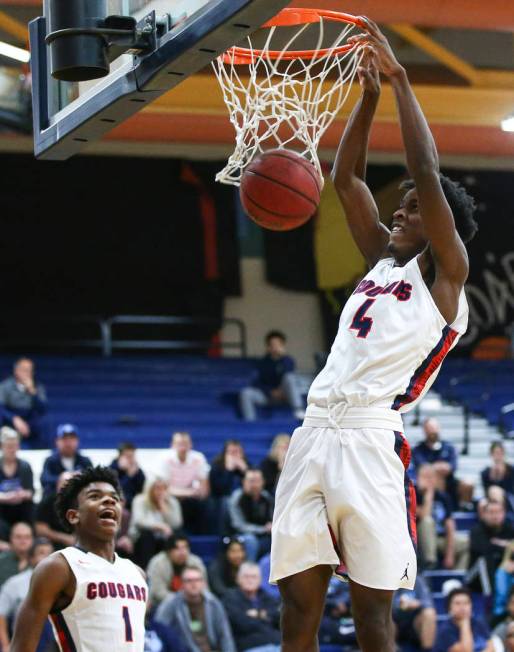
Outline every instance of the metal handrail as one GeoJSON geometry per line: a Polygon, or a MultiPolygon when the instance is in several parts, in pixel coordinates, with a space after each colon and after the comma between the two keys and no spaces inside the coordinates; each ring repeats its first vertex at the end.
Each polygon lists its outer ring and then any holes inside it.
{"type": "MultiPolygon", "coordinates": [[[[209,340],[198,341],[194,340],[118,340],[113,337],[113,326],[121,324],[134,325],[172,325],[217,326],[219,322],[213,319],[178,316],[138,315],[118,315],[104,320],[102,326],[102,337],[103,341],[102,350],[105,356],[111,356],[113,349],[173,349],[202,348],[209,349],[214,344],[209,340]]],[[[242,320],[234,318],[223,318],[222,325],[235,325],[240,333],[238,341],[220,342],[220,347],[224,349],[238,349],[242,357],[247,357],[247,341],[246,326],[242,320]]]]}
{"type": "MultiPolygon", "coordinates": [[[[171,350],[198,348],[207,350],[213,346],[213,342],[209,340],[195,340],[173,339],[160,340],[156,339],[117,339],[113,333],[113,327],[120,324],[135,325],[171,325],[212,326],[214,330],[219,330],[220,320],[179,316],[143,315],[119,315],[110,317],[90,316],[45,318],[38,320],[44,323],[62,323],[97,324],[100,338],[86,339],[48,340],[43,343],[56,348],[73,346],[87,348],[95,348],[101,351],[103,355],[109,357],[115,349],[146,350],[166,349],[171,350]]],[[[234,340],[222,341],[218,345],[223,349],[237,349],[242,357],[247,357],[247,335],[246,326],[242,320],[235,318],[223,318],[220,326],[231,325],[237,327],[238,335],[234,340]]],[[[10,340],[10,344],[15,344],[19,346],[28,346],[42,343],[32,338],[20,338],[15,341],[10,340]]]]}

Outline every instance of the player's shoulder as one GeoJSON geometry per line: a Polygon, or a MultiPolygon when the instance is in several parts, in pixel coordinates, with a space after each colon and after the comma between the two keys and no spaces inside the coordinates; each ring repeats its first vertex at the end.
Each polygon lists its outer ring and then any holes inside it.
{"type": "Polygon", "coordinates": [[[60,551],[56,551],[43,560],[39,562],[33,573],[33,582],[43,582],[52,585],[66,585],[70,579],[72,572],[69,564],[60,551]]]}
{"type": "Polygon", "coordinates": [[[118,566],[131,571],[139,575],[146,581],[147,577],[145,571],[139,566],[129,559],[116,555],[116,563],[118,566]]]}

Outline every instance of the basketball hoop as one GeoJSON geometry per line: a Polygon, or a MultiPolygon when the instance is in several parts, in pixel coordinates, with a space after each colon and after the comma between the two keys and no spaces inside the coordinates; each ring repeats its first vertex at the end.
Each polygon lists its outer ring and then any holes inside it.
{"type": "Polygon", "coordinates": [[[286,8],[262,27],[270,31],[262,48],[258,49],[253,46],[252,37],[247,37],[248,47],[233,47],[213,62],[213,67],[221,87],[236,134],[236,147],[226,166],[216,177],[217,181],[238,186],[243,172],[255,156],[269,149],[292,149],[314,164],[323,183],[323,177],[317,151],[321,138],[347,99],[361,57],[356,46],[346,43],[347,37],[356,26],[364,27],[361,19],[348,14],[325,10],[286,8]],[[293,49],[298,40],[317,24],[318,31],[315,49],[293,49]],[[294,32],[284,47],[276,50],[272,47],[277,35],[277,28],[287,28],[294,32]],[[328,46],[324,43],[326,39],[327,23],[340,23],[344,26],[328,46]],[[238,68],[242,66],[248,67],[248,77],[240,75],[238,68]]]}

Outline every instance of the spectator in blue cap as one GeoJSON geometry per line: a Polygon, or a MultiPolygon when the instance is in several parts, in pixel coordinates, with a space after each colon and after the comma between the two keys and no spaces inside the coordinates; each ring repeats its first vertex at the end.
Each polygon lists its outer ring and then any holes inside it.
{"type": "Polygon", "coordinates": [[[41,483],[45,497],[55,492],[57,481],[60,475],[66,471],[79,471],[92,466],[91,460],[79,452],[79,445],[78,428],[72,424],[68,423],[59,425],[57,429],[55,444],[56,444],[56,451],[45,460],[41,476],[41,483]]]}

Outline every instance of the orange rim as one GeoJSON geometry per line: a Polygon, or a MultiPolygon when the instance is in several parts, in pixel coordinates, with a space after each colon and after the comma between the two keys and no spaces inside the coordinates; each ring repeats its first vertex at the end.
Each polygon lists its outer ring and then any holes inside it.
{"type": "MultiPolygon", "coordinates": [[[[322,58],[328,55],[335,56],[348,52],[357,46],[351,45],[345,45],[333,49],[311,50],[293,50],[286,52],[278,50],[267,51],[236,47],[235,46],[222,55],[223,62],[227,64],[241,65],[250,64],[263,55],[269,59],[280,59],[286,61],[297,59],[309,59],[322,58]]],[[[293,8],[285,8],[269,21],[263,25],[263,28],[290,26],[298,26],[313,23],[319,23],[322,19],[355,25],[364,28],[364,22],[358,17],[345,13],[328,10],[293,8]]]]}

